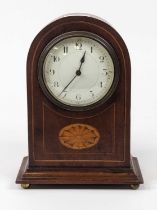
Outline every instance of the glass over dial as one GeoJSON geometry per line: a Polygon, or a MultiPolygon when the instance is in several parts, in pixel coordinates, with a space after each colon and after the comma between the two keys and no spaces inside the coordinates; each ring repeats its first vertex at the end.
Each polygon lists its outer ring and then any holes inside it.
{"type": "Polygon", "coordinates": [[[67,105],[75,107],[82,107],[89,106],[96,103],[106,96],[109,91],[110,90],[114,80],[115,72],[114,64],[112,58],[110,54],[104,45],[98,41],[91,38],[86,37],[82,36],[75,36],[62,39],[52,46],[48,51],[45,57],[43,62],[42,73],[43,80],[46,87],[51,96],[61,103],[67,105]]]}

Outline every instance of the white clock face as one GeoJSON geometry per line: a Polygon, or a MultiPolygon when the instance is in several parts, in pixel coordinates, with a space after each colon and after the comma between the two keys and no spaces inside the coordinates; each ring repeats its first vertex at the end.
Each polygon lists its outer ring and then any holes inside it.
{"type": "Polygon", "coordinates": [[[43,79],[46,87],[51,95],[57,100],[62,103],[70,106],[81,107],[92,105],[100,100],[107,94],[111,87],[114,79],[115,73],[113,61],[109,53],[103,45],[93,39],[81,36],[71,37],[62,40],[58,42],[49,50],[44,60],[43,69],[43,79]]]}

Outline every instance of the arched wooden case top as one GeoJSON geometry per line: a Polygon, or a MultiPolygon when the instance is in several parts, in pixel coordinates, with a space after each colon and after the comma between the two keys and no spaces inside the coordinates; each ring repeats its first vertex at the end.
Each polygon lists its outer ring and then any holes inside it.
{"type": "MultiPolygon", "coordinates": [[[[29,153],[28,160],[25,159],[25,163],[28,167],[27,172],[36,171],[38,167],[42,171],[45,167],[48,170],[67,170],[71,167],[73,171],[84,170],[91,168],[96,172],[96,170],[104,170],[106,166],[107,168],[122,168],[122,170],[129,169],[132,178],[126,176],[126,181],[118,179],[119,175],[111,181],[101,181],[102,177],[90,183],[133,183],[141,183],[143,178],[138,178],[131,169],[136,164],[136,160],[131,158],[130,153],[130,97],[131,75],[131,71],[129,54],[126,46],[122,38],[112,26],[105,22],[95,17],[86,15],[69,15],[56,20],[48,25],[42,30],[38,34],[33,41],[28,54],[27,65],[27,86],[28,108],[28,129],[29,153]],[[40,61],[42,54],[47,46],[55,39],[67,33],[72,33],[75,32],[81,32],[90,33],[98,37],[110,46],[116,59],[116,69],[119,75],[115,90],[107,100],[92,109],[82,110],[64,109],[64,106],[59,106],[55,103],[50,98],[43,90],[39,81],[39,69],[41,65],[40,61]],[[80,144],[83,137],[85,140],[85,144],[80,144]],[[72,132],[72,137],[67,135],[69,131],[72,132]],[[133,180],[129,182],[128,179],[133,180]]],[[[89,181],[78,181],[80,177],[74,181],[62,181],[58,179],[57,183],[86,183],[89,181]]],[[[36,181],[36,183],[54,183],[52,177],[47,181],[36,181]]],[[[28,183],[35,183],[30,181],[29,174],[26,175],[28,183]]]]}

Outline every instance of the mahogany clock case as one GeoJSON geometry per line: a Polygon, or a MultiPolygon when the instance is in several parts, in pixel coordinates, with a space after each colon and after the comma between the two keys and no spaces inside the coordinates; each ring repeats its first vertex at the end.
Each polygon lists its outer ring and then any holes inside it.
{"type": "Polygon", "coordinates": [[[45,27],[35,38],[29,50],[27,62],[27,88],[28,110],[28,132],[29,154],[23,161],[15,183],[28,184],[130,184],[138,184],[143,183],[143,181],[137,159],[130,156],[130,99],[131,73],[130,60],[127,48],[123,40],[116,30],[107,23],[97,18],[86,15],[69,15],[56,20],[45,27]],[[98,37],[110,46],[112,58],[115,57],[114,61],[115,67],[118,72],[118,78],[113,92],[103,101],[90,109],[84,110],[75,110],[59,105],[52,98],[44,87],[40,73],[44,54],[53,41],[58,37],[63,36],[67,33],[73,33],[75,32],[95,35],[95,40],[98,37]],[[59,134],[62,129],[67,126],[76,124],[83,125],[88,125],[94,128],[99,132],[100,138],[97,144],[89,148],[81,149],[72,149],[64,146],[59,139],[59,134]]]}

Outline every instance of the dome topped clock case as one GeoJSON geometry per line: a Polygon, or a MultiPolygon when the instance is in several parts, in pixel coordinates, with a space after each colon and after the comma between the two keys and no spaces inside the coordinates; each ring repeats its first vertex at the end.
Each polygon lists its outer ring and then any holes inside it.
{"type": "Polygon", "coordinates": [[[33,184],[123,184],[137,186],[143,182],[137,159],[130,155],[130,96],[131,72],[129,54],[126,46],[123,40],[116,30],[107,23],[95,17],[87,15],[69,15],[56,20],[45,27],[35,38],[29,50],[27,64],[27,81],[28,103],[28,130],[29,156],[24,158],[16,182],[26,186],[33,184]]]}

